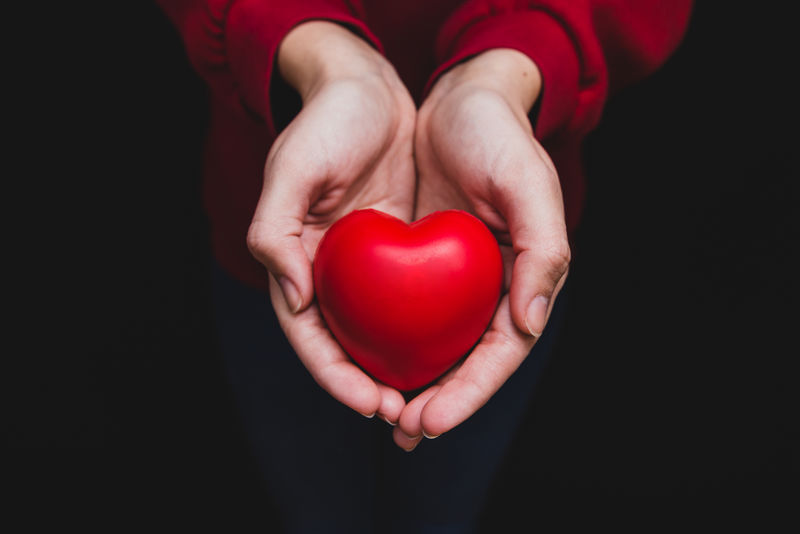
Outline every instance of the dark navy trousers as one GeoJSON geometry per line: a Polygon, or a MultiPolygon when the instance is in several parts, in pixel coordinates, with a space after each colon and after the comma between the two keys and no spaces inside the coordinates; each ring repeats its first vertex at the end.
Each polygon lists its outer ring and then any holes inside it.
{"type": "Polygon", "coordinates": [[[526,412],[532,393],[553,348],[564,313],[567,285],[559,296],[547,329],[523,364],[490,401],[463,424],[433,440],[425,439],[409,454],[393,444],[390,426],[378,418],[367,419],[338,402],[316,384],[298,359],[279,326],[267,292],[246,287],[214,263],[213,284],[216,326],[221,350],[246,431],[271,495],[283,514],[280,520],[288,533],[473,533],[493,478],[526,412]]]}

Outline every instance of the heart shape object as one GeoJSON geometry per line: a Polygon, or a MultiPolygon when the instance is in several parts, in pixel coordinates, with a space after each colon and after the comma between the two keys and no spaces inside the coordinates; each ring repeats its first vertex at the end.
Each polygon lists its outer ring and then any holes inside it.
{"type": "Polygon", "coordinates": [[[319,307],[328,326],[344,350],[367,372],[382,382],[403,391],[413,390],[429,383],[441,375],[470,350],[487,328],[497,307],[503,280],[502,256],[496,240],[482,221],[464,211],[450,210],[435,212],[409,225],[401,220],[380,211],[368,209],[354,211],[334,223],[322,238],[314,258],[314,284],[319,307]]]}

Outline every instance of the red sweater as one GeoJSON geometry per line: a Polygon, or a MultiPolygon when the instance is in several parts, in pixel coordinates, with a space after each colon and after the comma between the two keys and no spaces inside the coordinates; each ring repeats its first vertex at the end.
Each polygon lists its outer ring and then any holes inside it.
{"type": "Polygon", "coordinates": [[[489,48],[512,48],[527,54],[540,68],[544,87],[533,118],[534,133],[553,159],[562,182],[568,230],[573,236],[582,208],[585,189],[579,148],[585,135],[596,126],[609,93],[654,71],[679,44],[688,22],[692,0],[466,0],[415,0],[393,1],[363,0],[157,0],[181,33],[192,65],[211,87],[210,122],[204,161],[204,198],[212,233],[212,249],[219,263],[238,279],[255,287],[266,288],[267,270],[249,254],[245,237],[261,190],[264,162],[288,107],[300,105],[273,68],[279,43],[292,27],[308,19],[327,19],[347,25],[385,54],[419,104],[433,82],[447,67],[489,48]]]}

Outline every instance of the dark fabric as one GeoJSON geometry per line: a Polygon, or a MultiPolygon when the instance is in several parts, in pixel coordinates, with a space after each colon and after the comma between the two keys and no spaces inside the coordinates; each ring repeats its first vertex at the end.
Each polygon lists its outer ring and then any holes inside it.
{"type": "Polygon", "coordinates": [[[271,306],[268,293],[242,284],[214,263],[213,271],[216,324],[227,372],[237,398],[243,422],[273,498],[284,514],[283,521],[289,532],[473,532],[491,482],[525,412],[535,386],[552,351],[564,313],[567,285],[558,298],[547,330],[523,364],[494,397],[469,420],[434,440],[426,439],[410,454],[394,445],[390,426],[378,418],[367,419],[332,399],[309,375],[283,335],[271,306]]]}

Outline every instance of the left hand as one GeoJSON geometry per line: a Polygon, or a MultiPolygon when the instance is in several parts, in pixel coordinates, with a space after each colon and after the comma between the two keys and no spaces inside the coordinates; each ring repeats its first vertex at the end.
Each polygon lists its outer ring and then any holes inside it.
{"type": "Polygon", "coordinates": [[[413,101],[391,64],[359,36],[336,23],[312,20],[296,26],[283,40],[277,57],[281,76],[300,93],[304,106],[273,143],[264,166],[264,184],[246,240],[251,252],[270,272],[270,294],[276,316],[289,342],[315,381],[338,401],[367,417],[376,415],[394,424],[406,402],[398,391],[369,377],[350,360],[326,326],[314,297],[312,262],[319,240],[337,219],[355,209],[375,208],[407,221],[412,217],[414,193],[413,132],[416,111],[413,101]]]}
{"type": "Polygon", "coordinates": [[[418,180],[415,219],[437,210],[461,209],[471,212],[485,222],[498,238],[505,263],[505,290],[490,326],[470,355],[437,382],[421,393],[404,407],[393,435],[396,445],[411,451],[424,436],[435,437],[452,429],[470,417],[494,395],[525,359],[543,330],[555,299],[566,278],[570,257],[560,185],[556,171],[546,152],[534,137],[528,114],[541,90],[541,78],[537,67],[526,55],[510,49],[492,49],[453,68],[439,79],[418,113],[415,137],[415,151],[418,180]]]}

